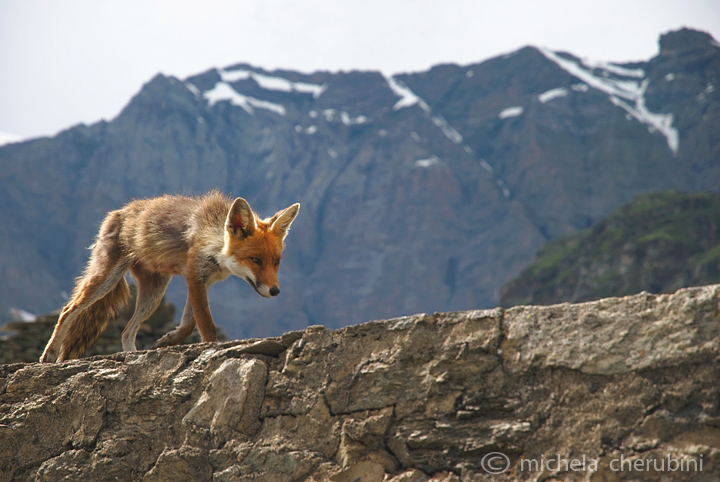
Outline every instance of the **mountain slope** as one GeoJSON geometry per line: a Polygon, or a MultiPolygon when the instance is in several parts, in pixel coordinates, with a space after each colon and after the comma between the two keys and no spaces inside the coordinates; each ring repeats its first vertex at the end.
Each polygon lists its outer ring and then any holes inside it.
{"type": "Polygon", "coordinates": [[[684,287],[716,283],[720,280],[720,194],[655,193],[638,197],[592,228],[551,242],[539,252],[535,261],[501,291],[501,302],[504,306],[588,301],[611,296],[620,296],[646,291],[653,293],[670,293],[684,287]]]}
{"type": "MultiPolygon", "coordinates": [[[[89,126],[77,126],[54,137],[0,147],[0,305],[40,312],[58,308],[87,259],[89,245],[104,214],[132,199],[170,192],[199,193],[215,188],[245,198],[264,216],[297,201],[304,205],[289,237],[280,277],[283,295],[270,301],[261,299],[237,279],[211,288],[212,312],[230,337],[272,335],[317,322],[332,327],[368,320],[418,312],[470,309],[497,305],[499,287],[516,275],[546,241],[588,227],[639,193],[662,189],[718,191],[720,99],[714,88],[720,76],[720,47],[706,34],[685,30],[662,36],[660,54],[649,62],[620,66],[588,66],[568,54],[557,54],[529,47],[510,55],[469,66],[444,65],[421,73],[385,77],[377,72],[269,72],[244,64],[214,69],[183,80],[158,75],[145,85],[116,119],[89,126]],[[633,99],[593,86],[604,79],[616,86],[632,83],[633,99]],[[663,120],[664,132],[647,120],[654,115],[663,120]],[[585,73],[570,73],[564,63],[571,62],[585,73]],[[677,142],[668,140],[668,128],[677,131],[677,142]]],[[[175,304],[184,304],[185,288],[180,280],[170,285],[169,297],[175,304]]]]}
{"type": "Polygon", "coordinates": [[[564,53],[554,53],[543,49],[527,48],[509,56],[466,67],[442,66],[425,73],[403,77],[409,86],[457,128],[467,146],[491,167],[496,176],[523,205],[528,216],[549,239],[588,227],[639,192],[667,189],[716,191],[720,172],[720,106],[713,101],[720,78],[720,49],[709,35],[682,29],[660,37],[660,55],[647,62],[624,65],[584,61],[564,53]]]}

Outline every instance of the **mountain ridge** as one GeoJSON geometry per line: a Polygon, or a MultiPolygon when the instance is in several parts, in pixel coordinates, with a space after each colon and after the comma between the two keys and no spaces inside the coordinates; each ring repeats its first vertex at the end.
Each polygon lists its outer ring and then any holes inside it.
{"type": "MultiPolygon", "coordinates": [[[[87,259],[87,249],[104,214],[134,198],[171,193],[199,194],[213,188],[244,197],[263,215],[299,201],[304,208],[292,231],[280,275],[284,294],[272,303],[254,298],[249,288],[234,280],[211,288],[211,307],[228,336],[267,336],[317,323],[333,326],[405,314],[496,306],[500,286],[521,271],[544,242],[588,227],[640,192],[669,189],[718,191],[720,147],[715,134],[720,128],[720,102],[714,88],[720,76],[720,50],[700,33],[680,31],[665,37],[666,52],[640,65],[649,80],[643,95],[650,113],[673,114],[672,124],[679,132],[678,152],[673,154],[665,137],[612,101],[609,95],[583,83],[533,47],[468,66],[442,65],[420,73],[394,75],[390,81],[381,72],[291,74],[284,70],[267,71],[242,64],[206,71],[183,80],[159,75],[150,80],[112,121],[73,127],[53,137],[0,147],[0,278],[0,305],[40,312],[58,308],[87,259]],[[679,57],[676,44],[689,45],[679,57]],[[239,314],[248,324],[235,324],[239,314]]],[[[174,281],[168,294],[173,303],[183,304],[185,287],[174,281]]]]}
{"type": "Polygon", "coordinates": [[[643,291],[654,293],[669,293],[684,287],[720,283],[720,202],[719,194],[666,192],[640,195],[591,228],[550,242],[538,252],[534,261],[513,280],[501,289],[500,301],[502,306],[529,304],[545,305],[566,302],[583,302],[613,296],[622,296],[643,291]]]}

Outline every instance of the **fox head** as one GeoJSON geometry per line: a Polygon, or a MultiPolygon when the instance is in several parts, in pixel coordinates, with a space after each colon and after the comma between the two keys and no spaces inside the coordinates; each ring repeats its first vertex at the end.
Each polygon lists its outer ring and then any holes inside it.
{"type": "Polygon", "coordinates": [[[259,220],[244,198],[236,198],[228,212],[225,227],[225,236],[222,257],[225,265],[232,274],[247,281],[262,297],[270,297],[278,295],[280,291],[278,283],[277,274],[284,245],[284,239],[291,225],[298,213],[300,205],[296,203],[267,219],[259,220]]]}

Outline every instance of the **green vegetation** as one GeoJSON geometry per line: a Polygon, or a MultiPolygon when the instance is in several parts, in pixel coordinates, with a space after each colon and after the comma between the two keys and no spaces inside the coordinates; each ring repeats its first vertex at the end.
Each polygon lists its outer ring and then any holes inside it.
{"type": "Polygon", "coordinates": [[[544,304],[586,301],[608,296],[620,296],[646,291],[656,293],[671,292],[686,286],[720,283],[720,194],[661,192],[641,195],[590,229],[550,242],[539,252],[535,261],[501,291],[501,302],[505,307],[520,304],[544,304]]]}
{"type": "Polygon", "coordinates": [[[694,258],[694,264],[700,265],[704,265],[714,263],[720,264],[720,243],[713,248],[705,252],[698,256],[696,255],[694,258]]]}

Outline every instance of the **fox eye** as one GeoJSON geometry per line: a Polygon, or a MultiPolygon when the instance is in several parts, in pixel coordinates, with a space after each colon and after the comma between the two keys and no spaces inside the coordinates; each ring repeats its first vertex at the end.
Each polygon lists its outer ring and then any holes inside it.
{"type": "Polygon", "coordinates": [[[275,267],[278,267],[280,264],[280,260],[276,260],[274,264],[275,267]]]}
{"type": "Polygon", "coordinates": [[[262,264],[262,260],[261,259],[256,257],[252,257],[251,260],[251,261],[259,266],[263,265],[262,264]]]}

